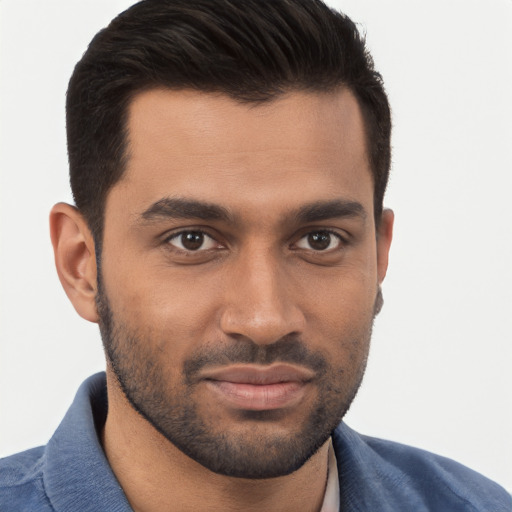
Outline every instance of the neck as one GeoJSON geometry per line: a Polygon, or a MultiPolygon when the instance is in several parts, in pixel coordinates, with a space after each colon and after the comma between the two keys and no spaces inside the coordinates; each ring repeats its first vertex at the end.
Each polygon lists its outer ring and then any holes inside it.
{"type": "Polygon", "coordinates": [[[321,507],[325,490],[328,460],[328,443],[324,444],[302,467],[290,475],[275,478],[254,480],[230,477],[214,473],[185,455],[166,439],[132,408],[112,378],[107,378],[109,409],[103,433],[103,446],[109,463],[131,506],[135,512],[158,512],[170,510],[177,512],[204,509],[206,504],[210,512],[253,511],[284,512],[300,510],[306,512],[318,512],[321,507]]]}

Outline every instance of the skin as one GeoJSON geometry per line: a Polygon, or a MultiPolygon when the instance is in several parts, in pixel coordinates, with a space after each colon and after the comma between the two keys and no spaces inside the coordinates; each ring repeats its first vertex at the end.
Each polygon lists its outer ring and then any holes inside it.
{"type": "MultiPolygon", "coordinates": [[[[244,414],[202,380],[187,385],[182,376],[186,362],[202,351],[228,350],[238,343],[252,343],[263,351],[287,337],[299,340],[307,350],[327,360],[343,406],[333,414],[339,422],[359,386],[365,368],[378,289],[386,274],[393,221],[392,211],[386,210],[376,227],[373,212],[373,184],[367,156],[362,116],[355,97],[347,90],[325,93],[291,92],[265,105],[242,105],[224,96],[187,91],[151,90],[135,96],[129,114],[129,163],[124,177],[108,192],[100,277],[117,329],[117,348],[130,352],[127,335],[145,341],[132,358],[132,366],[144,356],[159,367],[168,396],[187,396],[204,422],[214,433],[229,432],[234,441],[246,440],[254,450],[265,441],[298,437],[321,396],[321,378],[315,374],[311,382],[302,385],[300,393],[266,421],[261,416],[244,414]],[[175,218],[154,207],[167,198],[194,200],[224,208],[230,219],[175,218]],[[298,219],[297,213],[310,205],[334,201],[360,205],[349,215],[336,213],[321,219],[298,219]],[[205,231],[207,236],[200,250],[184,250],[181,231],[205,231]],[[309,234],[327,236],[327,249],[319,248],[309,234]]],[[[208,502],[208,510],[316,511],[322,505],[327,467],[327,441],[294,472],[267,479],[236,478],[212,471],[178,449],[136,411],[123,392],[111,364],[106,365],[109,409],[103,436],[105,454],[135,511],[188,510],[199,510],[208,502]]],[[[59,278],[80,316],[97,323],[97,267],[92,236],[78,210],[61,202],[51,212],[51,230],[59,278]]],[[[258,369],[266,365],[251,364],[258,369]]]]}

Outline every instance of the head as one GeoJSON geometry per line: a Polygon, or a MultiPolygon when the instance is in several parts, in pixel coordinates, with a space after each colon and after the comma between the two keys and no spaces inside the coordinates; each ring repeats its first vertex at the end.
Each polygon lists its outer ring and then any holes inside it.
{"type": "Polygon", "coordinates": [[[374,190],[374,214],[378,223],[383,206],[383,199],[389,174],[391,123],[389,106],[380,75],[374,68],[372,59],[354,23],[346,16],[329,8],[320,0],[247,0],[242,3],[229,0],[180,0],[164,1],[148,0],[136,4],[113,20],[110,25],[95,36],[71,77],[67,95],[67,128],[71,186],[76,205],[89,224],[99,250],[101,245],[105,202],[109,191],[123,176],[129,154],[127,126],[128,108],[134,97],[142,91],[157,88],[221,93],[238,102],[255,105],[273,101],[290,91],[328,92],[347,87],[355,95],[363,115],[374,190]]]}
{"type": "Polygon", "coordinates": [[[303,465],[325,442],[350,405],[364,374],[374,316],[380,307],[380,285],[385,276],[393,216],[381,207],[390,163],[390,121],[388,104],[380,78],[352,21],[315,0],[285,0],[232,2],[227,0],[156,0],[139,2],[97,35],[75,70],[68,91],[67,115],[71,182],[77,210],[59,204],[52,213],[52,234],[60,278],[77,311],[86,319],[100,323],[111,387],[161,435],[194,461],[215,472],[238,477],[265,478],[289,474],[303,465]]]}

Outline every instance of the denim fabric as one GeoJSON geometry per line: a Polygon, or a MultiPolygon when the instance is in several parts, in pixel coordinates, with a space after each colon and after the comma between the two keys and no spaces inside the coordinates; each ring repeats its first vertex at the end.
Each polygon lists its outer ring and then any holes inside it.
{"type": "Polygon", "coordinates": [[[512,512],[512,498],[502,487],[470,469],[452,460],[418,449],[392,442],[360,435],[342,423],[333,434],[333,444],[337,459],[340,487],[340,510],[357,512],[512,512]]]}
{"type": "MultiPolygon", "coordinates": [[[[333,434],[333,444],[336,454],[340,488],[341,510],[353,512],[470,512],[512,512],[512,498],[501,487],[460,464],[424,451],[397,444],[360,435],[342,423],[333,434]]],[[[132,510],[104,455],[97,433],[105,421],[107,406],[105,375],[100,373],[86,380],[80,388],[72,405],[54,435],[46,446],[33,449],[0,460],[0,512],[128,512],[132,510]]]]}
{"type": "Polygon", "coordinates": [[[95,422],[102,425],[106,416],[106,384],[104,374],[97,374],[85,381],[79,389],[73,403],[53,436],[45,447],[37,448],[0,460],[0,512],[6,512],[83,512],[133,512],[107,461],[99,441],[95,422]]]}

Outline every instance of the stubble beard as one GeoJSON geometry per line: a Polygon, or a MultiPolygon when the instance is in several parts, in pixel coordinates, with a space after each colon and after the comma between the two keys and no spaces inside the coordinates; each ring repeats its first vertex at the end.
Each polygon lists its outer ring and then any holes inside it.
{"type": "Polygon", "coordinates": [[[310,351],[298,337],[285,337],[270,345],[260,346],[247,339],[233,341],[233,345],[214,348],[209,346],[186,361],[183,368],[181,389],[171,389],[162,363],[159,359],[156,340],[135,332],[116,322],[100,280],[96,300],[101,335],[107,359],[120,388],[131,406],[171,443],[189,457],[213,472],[232,477],[255,479],[273,478],[290,474],[304,465],[327,440],[348,410],[360,386],[365,370],[373,319],[361,330],[359,338],[348,343],[361,346],[365,352],[355,376],[348,382],[344,368],[333,369],[322,354],[310,351]],[[240,411],[240,421],[251,421],[256,428],[249,429],[250,435],[228,430],[220,431],[207,422],[208,418],[202,417],[193,396],[197,382],[194,378],[203,367],[216,362],[267,364],[277,361],[299,364],[314,370],[317,392],[316,404],[311,410],[300,427],[287,435],[272,433],[265,424],[277,420],[282,411],[240,411]]]}

